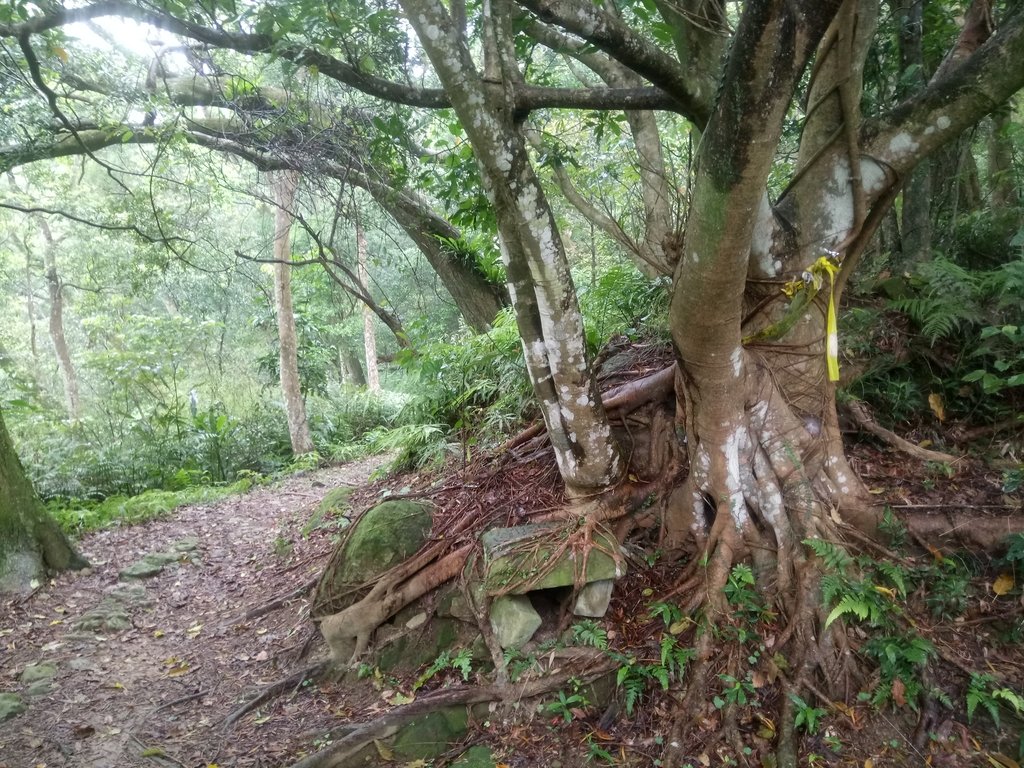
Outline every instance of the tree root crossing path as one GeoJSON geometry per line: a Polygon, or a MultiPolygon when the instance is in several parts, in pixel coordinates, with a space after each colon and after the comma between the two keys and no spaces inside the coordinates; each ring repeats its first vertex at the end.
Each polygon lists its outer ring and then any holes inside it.
{"type": "Polygon", "coordinates": [[[273,717],[253,717],[225,726],[225,717],[253,695],[305,663],[298,660],[317,639],[303,595],[322,568],[333,543],[329,525],[302,532],[325,493],[340,485],[362,485],[382,460],[373,458],[339,467],[302,474],[214,504],[179,508],[168,517],[137,526],[108,529],[85,537],[78,544],[93,566],[82,572],[64,574],[38,588],[29,598],[0,603],[0,694],[14,694],[25,710],[0,725],[0,764],[3,768],[144,766],[269,766],[289,763],[310,744],[310,733],[338,725],[337,699],[326,684],[295,703],[275,706],[273,717]]]}

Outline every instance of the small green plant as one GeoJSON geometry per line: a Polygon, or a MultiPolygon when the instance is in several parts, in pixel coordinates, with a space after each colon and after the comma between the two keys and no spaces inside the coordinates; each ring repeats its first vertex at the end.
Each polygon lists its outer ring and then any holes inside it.
{"type": "Polygon", "coordinates": [[[794,725],[797,729],[801,729],[812,736],[817,733],[822,718],[827,714],[827,710],[817,707],[812,707],[803,699],[796,694],[790,693],[789,697],[796,708],[796,713],[794,721],[794,725]]]}
{"type": "Polygon", "coordinates": [[[952,620],[962,615],[966,610],[971,591],[971,571],[959,558],[945,557],[924,569],[921,580],[928,585],[924,595],[925,602],[934,617],[945,620],[952,620]]]}
{"type": "Polygon", "coordinates": [[[732,569],[724,589],[725,596],[730,605],[749,622],[753,623],[766,618],[768,613],[765,608],[761,597],[754,588],[755,580],[752,569],[749,564],[741,563],[735,565],[732,569]]]}
{"type": "Polygon", "coordinates": [[[1008,470],[1003,473],[1002,484],[1002,491],[1009,494],[1015,493],[1024,488],[1024,467],[1008,470]]]}
{"type": "Polygon", "coordinates": [[[680,621],[683,617],[682,612],[678,606],[673,603],[663,602],[654,602],[649,608],[649,615],[653,618],[661,618],[666,628],[668,628],[680,621]]]}
{"type": "Polygon", "coordinates": [[[418,677],[413,686],[413,691],[417,690],[442,671],[449,669],[459,672],[463,680],[467,682],[472,671],[472,653],[470,649],[464,648],[454,653],[447,649],[441,652],[424,672],[418,677]]]}
{"type": "Polygon", "coordinates": [[[727,706],[745,706],[755,691],[753,684],[749,679],[739,679],[729,674],[720,674],[719,679],[725,684],[721,694],[713,697],[712,702],[717,709],[721,709],[727,706]]]}
{"type": "Polygon", "coordinates": [[[892,547],[898,550],[905,546],[907,538],[907,530],[905,525],[895,514],[891,507],[886,505],[883,511],[882,519],[878,530],[888,538],[892,547]]]}
{"type": "Polygon", "coordinates": [[[987,674],[972,674],[966,696],[966,709],[969,721],[973,720],[973,716],[979,705],[987,712],[997,728],[1000,727],[1000,704],[1007,704],[1019,717],[1024,711],[1024,697],[1007,687],[996,687],[994,676],[987,674]]]}
{"type": "Polygon", "coordinates": [[[898,635],[882,635],[874,637],[863,646],[863,652],[879,664],[880,674],[880,682],[873,694],[869,694],[869,700],[874,706],[879,707],[890,701],[900,706],[906,702],[916,711],[918,698],[923,689],[919,671],[935,653],[934,646],[926,639],[913,633],[898,635]]]}
{"type": "Polygon", "coordinates": [[[574,686],[574,692],[568,695],[562,690],[558,692],[558,698],[554,701],[547,704],[545,708],[547,712],[561,718],[566,723],[571,722],[574,716],[582,710],[589,706],[587,699],[578,691],[578,684],[574,686]]]}
{"type": "Polygon", "coordinates": [[[586,760],[589,762],[593,762],[597,760],[601,760],[611,764],[615,764],[615,759],[612,754],[602,747],[599,743],[594,740],[593,734],[588,734],[586,741],[588,749],[586,760]]]}
{"type": "Polygon", "coordinates": [[[608,638],[606,630],[593,620],[584,620],[573,625],[572,629],[574,645],[588,646],[597,648],[601,650],[607,650],[608,646],[608,638]]]}

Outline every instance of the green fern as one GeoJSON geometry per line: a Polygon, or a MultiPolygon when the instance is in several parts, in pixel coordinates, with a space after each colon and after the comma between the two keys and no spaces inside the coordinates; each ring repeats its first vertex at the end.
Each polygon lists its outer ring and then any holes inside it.
{"type": "Polygon", "coordinates": [[[844,572],[854,561],[840,545],[821,539],[807,538],[802,543],[806,546],[822,561],[827,569],[836,572],[844,572]]]}

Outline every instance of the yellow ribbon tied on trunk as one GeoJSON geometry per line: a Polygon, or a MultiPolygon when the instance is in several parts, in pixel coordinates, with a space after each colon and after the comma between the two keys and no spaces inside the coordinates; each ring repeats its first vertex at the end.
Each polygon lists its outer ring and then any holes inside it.
{"type": "Polygon", "coordinates": [[[821,256],[812,266],[810,270],[817,280],[823,280],[823,275],[827,274],[829,281],[829,297],[826,321],[826,360],[828,377],[831,382],[839,381],[838,340],[837,322],[834,292],[834,282],[838,269],[837,265],[826,256],[821,256]]]}

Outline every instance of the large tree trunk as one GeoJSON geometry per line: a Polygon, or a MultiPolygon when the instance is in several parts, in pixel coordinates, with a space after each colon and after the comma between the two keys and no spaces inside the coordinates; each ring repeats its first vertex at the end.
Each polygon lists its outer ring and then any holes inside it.
{"type": "MultiPolygon", "coordinates": [[[[374,324],[374,312],[364,303],[362,307],[364,344],[366,364],[366,376],[367,386],[370,391],[376,393],[380,392],[380,384],[374,324]]],[[[358,273],[359,280],[367,292],[369,291],[369,276],[367,266],[367,245],[365,233],[357,211],[355,217],[355,229],[357,253],[358,273]]]]}
{"type": "Polygon", "coordinates": [[[285,171],[273,174],[271,178],[276,206],[274,244],[274,290],[279,342],[279,372],[293,452],[296,456],[312,452],[314,448],[309,430],[298,367],[296,330],[290,283],[290,234],[292,219],[291,211],[300,176],[295,172],[285,171]]]}
{"type": "Polygon", "coordinates": [[[54,520],[47,515],[25,474],[0,414],[0,593],[22,593],[31,590],[34,583],[44,578],[47,572],[82,568],[89,565],[72,547],[54,520]]]}
{"type": "Polygon", "coordinates": [[[56,263],[56,243],[45,219],[39,219],[40,230],[44,239],[44,266],[50,301],[49,326],[49,333],[64,387],[66,404],[69,417],[73,422],[80,418],[80,406],[79,389],[76,371],[72,362],[64,328],[63,309],[64,309],[63,288],[56,263]]]}

